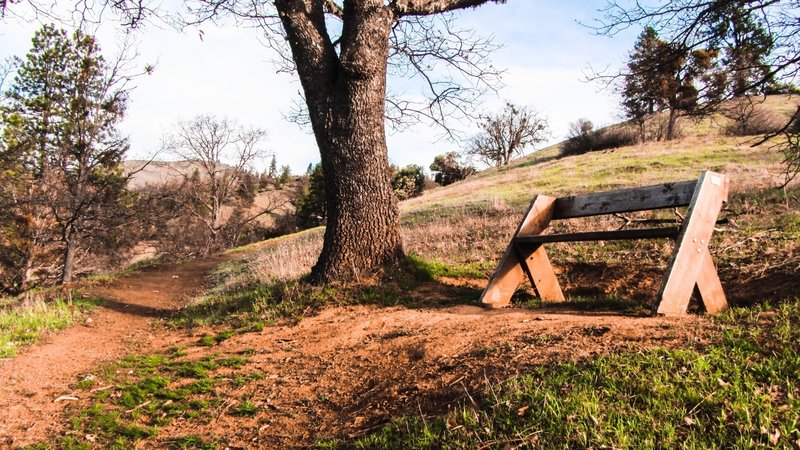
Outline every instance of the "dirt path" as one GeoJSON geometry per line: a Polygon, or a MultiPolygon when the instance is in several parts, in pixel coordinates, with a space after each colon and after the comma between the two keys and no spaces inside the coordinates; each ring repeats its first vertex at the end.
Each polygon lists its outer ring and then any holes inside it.
{"type": "Polygon", "coordinates": [[[219,408],[209,412],[207,421],[178,420],[159,430],[158,437],[145,443],[142,448],[163,448],[166,442],[193,433],[224,448],[307,448],[320,439],[348,439],[378,428],[397,416],[438,414],[488,387],[545,363],[579,360],[626,349],[685,346],[704,339],[707,320],[699,316],[659,318],[553,310],[504,309],[491,311],[479,306],[462,305],[439,308],[421,308],[367,306],[331,307],[297,325],[267,328],[263,332],[238,335],[214,347],[190,347],[187,359],[197,359],[212,353],[230,357],[253,348],[249,363],[235,372],[240,375],[259,374],[259,380],[243,386],[218,388],[214,396],[224,400],[219,408]],[[252,417],[242,417],[227,413],[244,399],[249,399],[260,411],[252,417]]]}
{"type": "Polygon", "coordinates": [[[0,427],[0,448],[31,444],[50,435],[62,421],[62,410],[70,401],[53,402],[58,396],[75,394],[75,389],[69,387],[82,375],[88,374],[99,365],[133,352],[144,352],[167,348],[186,338],[185,333],[153,332],[152,322],[170,316],[205,285],[206,273],[228,257],[214,257],[183,264],[156,266],[104,286],[90,288],[89,295],[107,299],[88,322],[48,337],[44,343],[24,350],[16,357],[0,361],[0,427]]]}
{"type": "Polygon", "coordinates": [[[203,286],[207,272],[225,259],[218,257],[180,265],[156,267],[91,292],[109,299],[94,316],[92,322],[50,337],[48,341],[0,364],[0,447],[14,448],[39,442],[57,442],[65,426],[65,409],[76,411],[91,405],[90,393],[74,388],[75,381],[95,371],[103,363],[130,353],[160,352],[176,345],[187,347],[187,361],[215,355],[249,355],[244,366],[223,375],[229,378],[252,375],[255,381],[242,385],[218,385],[211,395],[221,402],[200,421],[181,418],[159,429],[157,437],[139,443],[138,448],[164,448],[169,440],[193,434],[232,448],[305,448],[318,439],[355,437],[386,423],[392,417],[405,414],[435,414],[492,384],[517,375],[538,364],[587,358],[624,349],[691,345],[703,336],[708,321],[704,317],[657,318],[568,311],[557,309],[520,309],[490,310],[470,305],[436,307],[437,299],[447,300],[450,286],[430,282],[419,287],[414,294],[432,300],[430,308],[365,306],[329,307],[295,325],[267,327],[262,331],[236,335],[214,347],[196,346],[197,337],[155,326],[152,322],[174,313],[203,286]],[[229,414],[244,398],[254,402],[258,412],[250,418],[229,414]],[[54,402],[60,395],[77,395],[80,400],[54,402]]]}

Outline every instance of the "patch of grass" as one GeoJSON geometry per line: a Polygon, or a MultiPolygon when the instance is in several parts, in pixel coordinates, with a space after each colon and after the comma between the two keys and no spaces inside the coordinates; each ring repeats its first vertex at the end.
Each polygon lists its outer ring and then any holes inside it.
{"type": "Polygon", "coordinates": [[[83,319],[86,314],[102,302],[98,299],[84,298],[78,293],[70,293],[68,298],[59,297],[49,298],[46,294],[33,292],[17,300],[13,305],[0,309],[0,358],[7,358],[15,355],[21,346],[35,342],[43,333],[61,330],[83,319]]]}
{"type": "MultiPolygon", "coordinates": [[[[216,354],[197,359],[183,359],[183,355],[173,349],[165,354],[129,355],[115,363],[104,368],[91,378],[102,377],[111,388],[94,393],[94,405],[74,412],[69,420],[69,440],[61,443],[62,448],[112,448],[121,449],[136,448],[139,441],[155,437],[159,429],[177,418],[207,420],[210,409],[221,407],[222,402],[215,388],[221,383],[232,381],[231,376],[242,380],[240,386],[260,377],[256,374],[240,374],[226,372],[225,377],[214,376],[213,372],[221,367],[226,367],[228,371],[239,369],[247,363],[248,359],[242,356],[223,358],[216,354]]],[[[173,448],[216,448],[217,444],[189,436],[184,438],[167,441],[163,443],[173,448]]]]}
{"type": "MultiPolygon", "coordinates": [[[[234,262],[221,271],[217,282],[226,288],[214,289],[182,310],[179,316],[171,320],[172,326],[191,327],[205,325],[226,325],[239,332],[258,331],[281,320],[298,321],[326,305],[380,304],[387,307],[402,304],[415,305],[420,302],[407,293],[421,282],[433,280],[435,271],[444,272],[443,266],[429,266],[420,259],[408,258],[404,264],[381,279],[346,286],[338,285],[314,286],[301,279],[263,283],[248,282],[243,284],[231,283],[226,277],[234,276],[240,277],[243,271],[249,270],[245,262],[234,262]]],[[[211,346],[233,335],[235,331],[226,331],[214,336],[203,336],[198,344],[211,346]]],[[[463,273],[474,268],[470,267],[460,272],[454,268],[451,273],[463,273]]]]}
{"type": "Polygon", "coordinates": [[[206,441],[196,435],[189,435],[167,441],[167,443],[173,450],[216,450],[219,446],[215,441],[206,441]]]}
{"type": "Polygon", "coordinates": [[[488,277],[495,268],[497,262],[478,262],[458,264],[450,264],[434,260],[428,260],[416,255],[412,254],[408,256],[410,263],[416,268],[419,273],[424,274],[423,280],[428,281],[434,281],[442,277],[483,279],[488,277]]]}
{"type": "Polygon", "coordinates": [[[538,367],[524,375],[490,388],[473,403],[466,403],[435,419],[400,418],[376,433],[351,442],[328,442],[320,447],[385,449],[398,448],[596,448],[794,448],[799,440],[800,384],[796,376],[800,368],[800,300],[774,308],[735,309],[716,318],[720,340],[703,348],[659,349],[605,356],[578,363],[564,363],[538,367]]]}
{"type": "Polygon", "coordinates": [[[255,404],[252,400],[248,399],[243,399],[236,407],[231,410],[231,414],[236,416],[247,417],[251,417],[255,415],[259,408],[255,404]]]}
{"type": "Polygon", "coordinates": [[[240,368],[241,367],[249,362],[248,358],[243,357],[239,356],[235,356],[233,357],[217,359],[216,362],[219,366],[224,367],[240,368]]]}
{"type": "Polygon", "coordinates": [[[147,258],[142,260],[141,260],[134,263],[125,268],[122,272],[122,276],[130,276],[136,273],[145,269],[158,266],[164,263],[160,258],[147,258]]]}
{"type": "Polygon", "coordinates": [[[565,302],[553,303],[548,303],[549,307],[556,308],[575,309],[585,311],[607,311],[645,314],[650,312],[649,305],[639,302],[622,299],[615,296],[606,296],[604,297],[576,297],[567,299],[565,302]]]}

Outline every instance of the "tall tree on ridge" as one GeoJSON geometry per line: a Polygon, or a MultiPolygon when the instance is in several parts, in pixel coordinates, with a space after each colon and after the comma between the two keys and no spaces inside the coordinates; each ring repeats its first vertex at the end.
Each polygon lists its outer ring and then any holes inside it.
{"type": "Polygon", "coordinates": [[[692,114],[703,114],[705,110],[700,105],[702,101],[719,97],[719,81],[714,71],[717,54],[715,50],[696,49],[692,50],[678,44],[674,44],[660,39],[655,29],[648,26],[640,35],[629,58],[628,69],[622,78],[622,104],[627,116],[641,125],[644,117],[651,113],[667,110],[669,114],[665,139],[670,140],[676,136],[676,120],[682,116],[692,114]]]}
{"type": "MultiPolygon", "coordinates": [[[[7,155],[14,155],[13,161],[5,162],[15,164],[16,183],[10,189],[16,189],[14,206],[23,220],[31,251],[44,245],[51,228],[58,232],[53,239],[57,242],[61,256],[60,283],[72,282],[78,252],[87,245],[84,241],[98,238],[111,229],[109,222],[124,193],[125,177],[120,167],[122,157],[128,147],[127,139],[119,134],[116,128],[125,113],[128,77],[122,74],[126,61],[124,53],[110,65],[106,62],[94,37],[77,31],[71,35],[46,24],[33,38],[33,45],[25,60],[18,61],[19,68],[8,93],[8,103],[2,110],[3,132],[7,155]]],[[[24,279],[30,278],[34,254],[27,257],[24,279]]]]}

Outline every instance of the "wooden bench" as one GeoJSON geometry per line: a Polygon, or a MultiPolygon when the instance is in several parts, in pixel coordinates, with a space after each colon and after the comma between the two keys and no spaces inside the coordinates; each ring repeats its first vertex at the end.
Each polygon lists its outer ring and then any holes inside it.
{"type": "Polygon", "coordinates": [[[675,239],[676,245],[668,264],[666,273],[653,307],[653,313],[672,315],[685,313],[693,292],[696,287],[708,313],[715,313],[727,309],[727,302],[708,247],[718,215],[728,195],[729,180],[725,175],[708,171],[702,173],[698,180],[694,180],[560,198],[539,195],[535,198],[519,226],[481,297],[480,302],[487,306],[500,307],[508,305],[512,296],[526,275],[543,301],[564,301],[564,296],[544,248],[544,244],[558,242],[669,238],[675,239]],[[556,220],[688,206],[685,217],[680,227],[671,227],[555,234],[545,233],[552,220],[556,220]]]}

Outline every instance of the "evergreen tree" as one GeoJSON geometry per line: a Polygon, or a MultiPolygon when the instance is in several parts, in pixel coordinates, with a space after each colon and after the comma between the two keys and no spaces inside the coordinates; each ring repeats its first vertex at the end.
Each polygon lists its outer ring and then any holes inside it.
{"type": "Polygon", "coordinates": [[[669,111],[666,135],[666,139],[670,140],[676,137],[676,122],[679,117],[691,114],[703,114],[709,111],[699,107],[702,100],[716,99],[720,96],[724,80],[719,78],[720,73],[715,71],[718,51],[701,49],[692,50],[685,46],[660,39],[654,28],[648,27],[640,35],[629,58],[628,73],[624,76],[622,90],[622,105],[627,116],[642,125],[645,116],[662,111],[669,111]]]}
{"type": "Polygon", "coordinates": [[[273,155],[271,161],[268,173],[268,175],[271,179],[275,180],[278,174],[277,162],[276,157],[277,156],[273,155]]]}
{"type": "Polygon", "coordinates": [[[107,226],[116,214],[110,213],[120,202],[124,194],[125,178],[119,164],[128,146],[127,139],[121,136],[116,128],[124,115],[128,92],[122,88],[117,73],[109,68],[94,37],[77,31],[71,35],[48,24],[34,35],[31,49],[24,60],[18,60],[19,69],[7,94],[8,100],[2,111],[3,139],[5,143],[4,169],[13,168],[13,180],[6,179],[3,188],[6,192],[13,191],[16,200],[12,206],[22,219],[20,223],[28,249],[23,266],[23,284],[34,275],[36,254],[47,241],[56,240],[61,261],[60,280],[63,284],[72,280],[78,251],[93,240],[112,240],[114,226],[107,226]]]}
{"type": "Polygon", "coordinates": [[[302,229],[311,228],[326,224],[326,214],[327,210],[324,175],[322,169],[322,165],[318,163],[313,167],[308,179],[308,186],[304,188],[303,193],[297,201],[296,206],[297,225],[302,229]]]}

